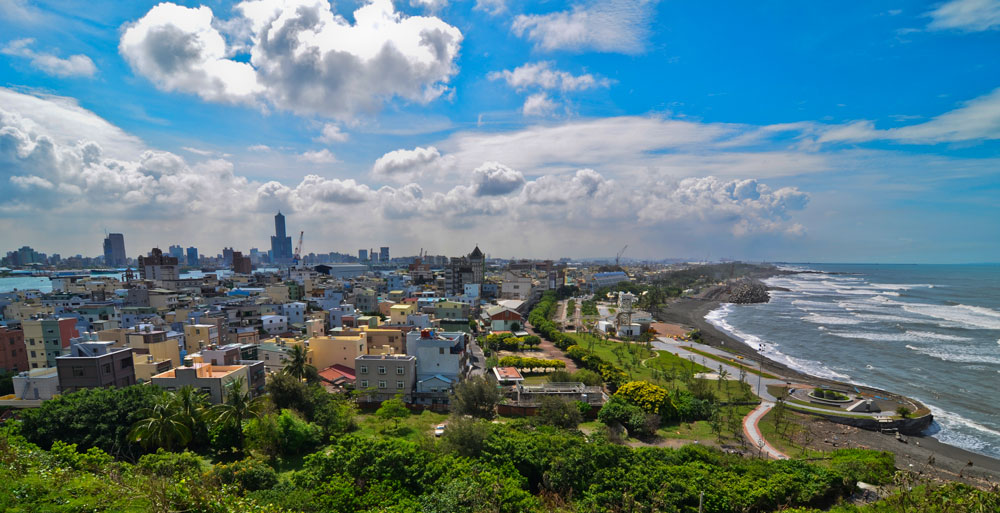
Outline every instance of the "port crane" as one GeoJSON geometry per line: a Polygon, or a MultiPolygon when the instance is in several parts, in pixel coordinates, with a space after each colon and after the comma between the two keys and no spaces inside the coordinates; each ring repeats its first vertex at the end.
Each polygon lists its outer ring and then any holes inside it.
{"type": "Polygon", "coordinates": [[[620,260],[622,256],[626,250],[628,246],[627,244],[617,253],[616,258],[615,265],[620,267],[620,260]]]}

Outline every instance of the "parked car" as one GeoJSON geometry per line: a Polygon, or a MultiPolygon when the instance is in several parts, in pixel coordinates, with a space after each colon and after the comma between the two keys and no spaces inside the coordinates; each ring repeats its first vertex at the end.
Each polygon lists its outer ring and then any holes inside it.
{"type": "Polygon", "coordinates": [[[435,437],[441,437],[444,433],[445,427],[446,429],[446,424],[441,424],[437,426],[436,426],[434,430],[434,433],[435,437]]]}

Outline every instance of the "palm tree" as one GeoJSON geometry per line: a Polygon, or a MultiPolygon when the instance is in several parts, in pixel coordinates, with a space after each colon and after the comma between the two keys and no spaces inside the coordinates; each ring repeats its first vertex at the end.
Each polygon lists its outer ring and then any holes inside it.
{"type": "Polygon", "coordinates": [[[190,385],[186,385],[176,392],[172,394],[172,402],[177,415],[188,427],[193,433],[208,406],[208,398],[207,394],[200,392],[190,385]]]}
{"type": "Polygon", "coordinates": [[[217,423],[225,426],[229,426],[236,431],[238,451],[242,452],[244,438],[242,426],[244,421],[253,418],[260,417],[264,405],[260,400],[252,398],[250,391],[244,391],[245,381],[243,377],[239,377],[227,384],[223,403],[213,406],[210,410],[211,418],[217,423]]]}
{"type": "Polygon", "coordinates": [[[308,355],[307,351],[303,345],[297,345],[292,347],[284,359],[284,366],[283,371],[299,379],[304,379],[311,380],[317,373],[315,368],[308,363],[308,355]]]}
{"type": "Polygon", "coordinates": [[[177,412],[170,394],[163,394],[156,399],[152,407],[139,411],[143,418],[135,423],[129,433],[130,440],[140,443],[144,448],[162,447],[169,451],[174,449],[175,445],[182,447],[191,441],[192,431],[177,412]]]}

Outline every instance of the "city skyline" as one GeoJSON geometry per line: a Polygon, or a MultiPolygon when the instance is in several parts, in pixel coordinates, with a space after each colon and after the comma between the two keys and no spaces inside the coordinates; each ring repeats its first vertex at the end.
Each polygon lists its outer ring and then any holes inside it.
{"type": "Polygon", "coordinates": [[[3,2],[0,23],[0,230],[11,251],[25,244],[45,253],[100,255],[104,228],[125,235],[140,252],[168,241],[198,248],[271,248],[265,227],[278,210],[288,216],[290,234],[305,231],[305,254],[392,246],[398,254],[463,254],[470,239],[480,241],[498,257],[609,257],[628,243],[628,257],[850,262],[992,262],[1000,252],[1000,171],[1000,75],[993,49],[1000,47],[1000,3],[993,0],[889,5],[731,5],[726,8],[652,1],[486,2],[261,2],[126,3],[3,2]],[[289,38],[285,46],[267,36],[280,32],[289,38]],[[321,63],[302,59],[312,53],[327,56],[321,63]],[[198,51],[179,52],[186,40],[198,51]]]}

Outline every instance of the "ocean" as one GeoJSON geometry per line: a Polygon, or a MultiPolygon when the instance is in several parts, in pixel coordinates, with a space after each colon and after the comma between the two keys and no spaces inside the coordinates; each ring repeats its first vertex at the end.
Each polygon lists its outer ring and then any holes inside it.
{"type": "Polygon", "coordinates": [[[819,272],[779,276],[764,281],[769,285],[790,291],[772,291],[770,303],[753,305],[724,305],[705,316],[707,321],[757,349],[761,344],[767,357],[809,374],[876,387],[918,399],[930,408],[936,420],[927,433],[943,442],[1000,459],[1000,317],[1000,265],[809,265],[784,265],[782,269],[819,272]]]}

